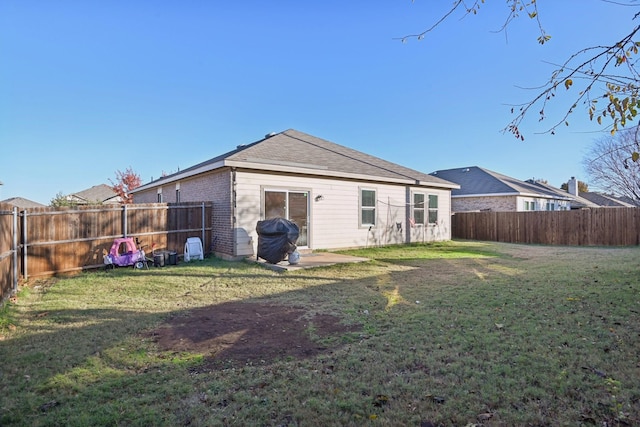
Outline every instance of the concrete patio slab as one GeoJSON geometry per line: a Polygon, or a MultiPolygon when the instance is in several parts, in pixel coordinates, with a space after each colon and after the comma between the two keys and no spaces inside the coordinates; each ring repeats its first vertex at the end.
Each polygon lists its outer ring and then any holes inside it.
{"type": "Polygon", "coordinates": [[[318,252],[316,253],[301,253],[299,263],[295,264],[291,264],[286,260],[276,264],[269,263],[261,258],[255,259],[257,258],[247,259],[277,271],[293,271],[312,268],[321,267],[344,263],[355,263],[369,261],[368,258],[352,256],[327,252],[318,252]]]}

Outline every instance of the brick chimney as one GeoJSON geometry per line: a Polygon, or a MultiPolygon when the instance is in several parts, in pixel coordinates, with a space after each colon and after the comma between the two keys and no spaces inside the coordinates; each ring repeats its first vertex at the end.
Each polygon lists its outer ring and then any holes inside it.
{"type": "Polygon", "coordinates": [[[567,184],[568,192],[574,196],[578,196],[578,182],[575,177],[571,177],[567,184]]]}

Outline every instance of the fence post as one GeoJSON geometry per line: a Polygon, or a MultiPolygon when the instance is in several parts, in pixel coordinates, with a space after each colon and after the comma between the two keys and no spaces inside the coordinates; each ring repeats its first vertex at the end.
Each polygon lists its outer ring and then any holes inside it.
{"type": "Polygon", "coordinates": [[[206,203],[202,202],[201,217],[202,215],[202,241],[205,248],[206,248],[205,235],[205,204],[206,203]]]}
{"type": "Polygon", "coordinates": [[[13,260],[13,264],[12,268],[13,274],[13,294],[17,293],[18,275],[18,238],[17,234],[18,228],[18,208],[14,205],[12,217],[13,215],[12,225],[13,229],[12,234],[12,248],[13,252],[12,256],[13,260]]]}
{"type": "Polygon", "coordinates": [[[24,209],[22,212],[22,246],[23,268],[23,274],[24,280],[28,280],[28,249],[27,234],[27,224],[28,210],[24,209]]]}
{"type": "Polygon", "coordinates": [[[122,225],[123,237],[127,237],[128,232],[127,225],[128,227],[127,220],[127,205],[123,203],[122,208],[123,206],[122,213],[122,219],[121,217],[122,225]]]}

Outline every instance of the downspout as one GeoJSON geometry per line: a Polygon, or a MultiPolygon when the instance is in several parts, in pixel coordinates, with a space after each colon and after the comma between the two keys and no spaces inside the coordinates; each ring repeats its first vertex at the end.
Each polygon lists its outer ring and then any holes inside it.
{"type": "Polygon", "coordinates": [[[232,166],[231,171],[232,171],[231,176],[232,180],[231,185],[231,198],[232,196],[231,205],[232,209],[231,213],[232,227],[232,248],[233,246],[232,254],[234,258],[237,257],[237,246],[236,229],[237,221],[236,214],[237,210],[236,199],[236,188],[237,184],[236,179],[236,168],[232,166]]]}

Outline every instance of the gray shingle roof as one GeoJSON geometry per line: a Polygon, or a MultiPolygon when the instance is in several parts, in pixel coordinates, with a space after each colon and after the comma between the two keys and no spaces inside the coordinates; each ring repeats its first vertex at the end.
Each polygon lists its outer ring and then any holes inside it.
{"type": "Polygon", "coordinates": [[[535,181],[526,181],[531,182],[536,185],[547,189],[555,192],[561,196],[566,197],[570,199],[570,203],[571,209],[578,209],[590,207],[597,207],[598,205],[585,198],[581,197],[580,195],[576,196],[566,191],[556,187],[550,185],[535,181]]]}
{"type": "Polygon", "coordinates": [[[0,203],[7,203],[19,208],[26,209],[30,208],[34,208],[45,207],[46,205],[27,199],[20,197],[13,197],[0,201],[0,203]]]}
{"type": "Polygon", "coordinates": [[[290,129],[279,133],[268,135],[263,139],[247,145],[238,146],[236,149],[140,187],[138,191],[160,181],[169,181],[225,166],[249,167],[275,171],[286,170],[304,174],[341,177],[357,176],[379,181],[402,181],[446,188],[456,188],[456,184],[437,177],[402,166],[382,159],[293,129],[290,129]]]}
{"type": "Polygon", "coordinates": [[[540,197],[565,198],[569,198],[550,189],[539,186],[534,183],[522,181],[493,171],[475,166],[436,171],[430,174],[460,185],[460,189],[456,189],[452,191],[452,197],[459,196],[490,195],[526,195],[540,197]]]}
{"type": "Polygon", "coordinates": [[[599,206],[606,207],[635,207],[635,205],[631,203],[626,202],[614,196],[595,192],[584,192],[579,195],[599,206]]]}
{"type": "Polygon", "coordinates": [[[98,202],[119,201],[118,195],[113,189],[113,188],[105,184],[100,184],[87,189],[76,193],[72,193],[66,197],[71,198],[81,201],[89,203],[94,202],[98,202]]]}

